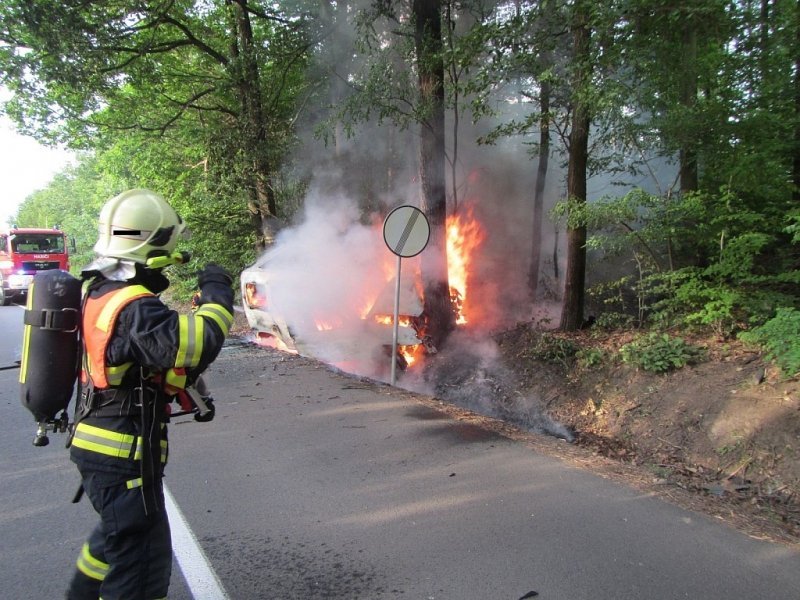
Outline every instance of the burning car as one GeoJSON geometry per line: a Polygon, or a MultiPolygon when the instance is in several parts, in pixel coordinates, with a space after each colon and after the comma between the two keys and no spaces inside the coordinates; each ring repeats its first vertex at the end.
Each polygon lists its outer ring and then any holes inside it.
{"type": "Polygon", "coordinates": [[[240,277],[243,306],[244,312],[249,325],[253,329],[258,340],[281,349],[292,352],[298,352],[293,335],[285,321],[280,315],[273,314],[268,302],[269,290],[276,285],[280,285],[280,281],[274,281],[267,270],[271,260],[275,260],[275,256],[264,254],[258,261],[243,271],[240,277]]]}
{"type": "MultiPolygon", "coordinates": [[[[272,247],[241,273],[241,293],[245,315],[259,343],[318,359],[349,372],[384,380],[392,365],[394,303],[397,290],[397,258],[384,243],[378,222],[364,223],[356,211],[347,207],[331,210],[327,205],[317,210],[307,209],[304,220],[298,225],[281,231],[272,247]]],[[[404,370],[434,351],[425,335],[420,256],[404,258],[400,272],[396,367],[404,370]]],[[[466,220],[455,216],[448,219],[448,268],[452,297],[457,299],[458,323],[466,323],[469,306],[466,295],[469,258],[482,241],[482,232],[473,218],[466,220]]]]}
{"type": "MultiPolygon", "coordinates": [[[[360,289],[357,293],[366,295],[353,303],[352,286],[341,286],[335,273],[331,273],[331,285],[326,288],[320,274],[316,276],[305,269],[298,268],[288,247],[278,245],[264,254],[240,275],[244,313],[258,343],[286,351],[323,360],[349,372],[380,377],[389,366],[392,353],[395,279],[381,276],[381,286],[363,285],[371,291],[360,289]]],[[[404,369],[424,350],[424,337],[419,332],[423,306],[413,277],[410,273],[401,277],[397,340],[399,368],[404,369]]]]}

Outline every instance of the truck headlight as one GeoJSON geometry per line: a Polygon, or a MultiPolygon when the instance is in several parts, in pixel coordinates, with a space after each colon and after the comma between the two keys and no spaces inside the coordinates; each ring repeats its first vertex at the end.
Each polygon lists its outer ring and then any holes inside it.
{"type": "Polygon", "coordinates": [[[8,277],[9,287],[13,289],[21,289],[19,290],[27,289],[33,280],[33,275],[17,274],[13,274],[8,277]]]}

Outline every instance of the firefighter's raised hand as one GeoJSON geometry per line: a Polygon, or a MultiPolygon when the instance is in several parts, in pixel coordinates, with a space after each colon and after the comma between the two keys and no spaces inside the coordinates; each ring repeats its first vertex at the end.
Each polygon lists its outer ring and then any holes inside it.
{"type": "Polygon", "coordinates": [[[220,266],[210,262],[198,275],[198,286],[201,290],[208,284],[220,284],[228,286],[231,286],[233,282],[233,278],[227,270],[220,266]]]}
{"type": "Polygon", "coordinates": [[[233,279],[229,272],[222,267],[213,263],[207,265],[198,275],[198,286],[200,289],[200,294],[196,301],[196,305],[199,306],[209,303],[219,304],[232,313],[233,309],[233,290],[232,285],[233,279]]]}

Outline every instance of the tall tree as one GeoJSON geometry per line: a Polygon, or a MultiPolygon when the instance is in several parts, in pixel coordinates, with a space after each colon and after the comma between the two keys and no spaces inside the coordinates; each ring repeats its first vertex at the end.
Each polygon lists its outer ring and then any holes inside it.
{"type": "MultiPolygon", "coordinates": [[[[487,110],[487,105],[498,104],[496,90],[511,86],[506,82],[513,81],[519,106],[530,107],[528,113],[505,122],[483,139],[490,142],[501,136],[510,135],[537,136],[536,141],[526,142],[532,149],[531,155],[536,161],[536,181],[531,200],[532,213],[531,246],[528,282],[531,300],[535,301],[539,278],[544,209],[544,195],[551,154],[563,156],[567,167],[566,196],[571,204],[587,202],[587,178],[591,173],[615,163],[623,163],[626,159],[619,151],[620,144],[609,124],[619,119],[623,109],[607,74],[614,72],[613,55],[609,42],[601,51],[592,41],[591,29],[603,22],[614,23],[613,6],[604,9],[586,2],[526,2],[516,0],[497,12],[495,23],[483,25],[488,31],[490,62],[475,80],[475,89],[480,98],[478,116],[496,116],[497,110],[487,110]],[[603,119],[593,128],[596,144],[589,148],[590,115],[603,119]],[[551,147],[551,135],[554,130],[558,144],[551,147]],[[593,68],[599,59],[605,63],[602,68],[593,68]]],[[[568,222],[567,267],[562,312],[562,328],[573,329],[582,325],[586,256],[585,248],[586,228],[579,222],[571,218],[568,222]]]]}
{"type": "Polygon", "coordinates": [[[448,278],[446,248],[446,218],[445,151],[444,68],[442,58],[442,23],[441,6],[439,0],[413,0],[413,10],[420,105],[422,109],[420,127],[420,155],[421,209],[425,214],[431,226],[430,250],[423,253],[421,258],[424,289],[424,310],[429,322],[427,332],[435,346],[439,346],[455,326],[455,314],[451,302],[448,278]]]}
{"type": "Polygon", "coordinates": [[[272,3],[252,0],[226,0],[222,3],[112,1],[29,2],[13,0],[0,6],[1,29],[0,68],[3,83],[16,93],[4,109],[26,129],[41,138],[57,137],[73,146],[98,146],[101,140],[133,132],[159,137],[177,129],[194,132],[195,139],[206,146],[206,157],[224,161],[225,167],[208,171],[236,175],[247,195],[247,208],[262,244],[271,234],[271,224],[278,211],[272,181],[291,126],[291,113],[303,82],[301,77],[308,45],[302,27],[303,19],[277,11],[272,3]],[[225,156],[217,151],[227,140],[231,141],[225,156]]]}
{"type": "Polygon", "coordinates": [[[455,314],[450,295],[447,267],[446,228],[447,204],[445,169],[445,73],[443,59],[442,5],[439,1],[397,0],[392,2],[371,2],[368,9],[359,11],[358,20],[360,35],[358,44],[363,62],[355,72],[347,75],[353,86],[352,94],[340,106],[335,116],[352,126],[357,123],[389,120],[400,128],[415,127],[418,132],[419,151],[417,169],[420,192],[420,209],[425,213],[431,228],[430,242],[420,257],[423,291],[424,314],[427,320],[425,330],[433,346],[440,346],[455,325],[455,314]]]}
{"type": "Polygon", "coordinates": [[[479,143],[494,143],[500,136],[523,135],[531,157],[535,160],[536,176],[531,202],[533,219],[530,234],[530,261],[528,271],[528,287],[531,300],[536,300],[539,278],[545,210],[545,191],[552,150],[551,138],[553,83],[557,78],[555,72],[560,68],[555,57],[562,51],[564,32],[559,13],[564,8],[559,3],[515,0],[490,5],[491,10],[484,6],[484,11],[473,10],[469,30],[460,38],[462,68],[458,79],[451,76],[451,85],[457,89],[460,85],[470,100],[474,120],[497,118],[501,124],[479,139],[479,143]],[[498,106],[505,105],[529,107],[530,113],[509,119],[498,106]],[[537,134],[538,142],[528,140],[537,134]]]}
{"type": "MultiPolygon", "coordinates": [[[[545,194],[551,150],[551,104],[553,93],[551,81],[556,64],[555,56],[556,48],[555,37],[558,9],[555,3],[544,2],[536,13],[536,30],[539,34],[535,39],[539,42],[532,48],[537,56],[535,65],[536,79],[538,83],[539,127],[539,140],[537,152],[537,166],[533,202],[533,218],[531,232],[530,262],[528,272],[528,286],[531,302],[536,303],[539,284],[543,241],[544,212],[545,194]],[[541,33],[546,34],[543,41],[541,33]]],[[[517,14],[521,14],[521,5],[517,3],[517,14]]],[[[557,269],[557,260],[553,261],[557,269]]]]}
{"type": "MultiPolygon", "coordinates": [[[[592,62],[590,50],[591,31],[589,21],[589,5],[587,0],[577,0],[574,4],[571,27],[573,50],[571,59],[572,63],[572,121],[569,139],[568,155],[567,196],[570,203],[583,204],[587,202],[587,174],[589,130],[591,119],[586,96],[592,73],[592,62]]],[[[571,331],[580,328],[583,322],[586,262],[586,224],[570,224],[567,230],[567,263],[565,277],[565,287],[560,326],[562,330],[571,331]]]]}
{"type": "Polygon", "coordinates": [[[726,43],[736,43],[729,12],[735,11],[735,3],[727,3],[722,0],[683,0],[667,4],[659,0],[622,2],[621,43],[625,45],[626,64],[631,77],[631,87],[637,91],[636,104],[645,114],[649,125],[660,132],[664,152],[677,156],[679,191],[684,194],[699,191],[702,175],[708,172],[707,156],[712,156],[716,151],[708,152],[716,139],[722,140],[727,126],[725,121],[736,86],[732,78],[733,66],[727,56],[726,43]]]}
{"type": "Polygon", "coordinates": [[[255,229],[263,234],[262,243],[270,243],[274,237],[275,229],[272,225],[277,215],[274,188],[272,184],[273,174],[266,148],[269,142],[262,98],[261,76],[258,61],[258,55],[247,0],[225,0],[230,12],[231,26],[230,58],[236,63],[232,70],[241,108],[239,129],[241,133],[244,153],[249,159],[248,169],[251,183],[249,190],[250,200],[248,207],[255,229]]]}
{"type": "Polygon", "coordinates": [[[794,66],[794,119],[793,150],[792,180],[794,187],[793,196],[794,202],[800,202],[800,2],[795,3],[795,16],[793,20],[795,25],[793,49],[792,53],[795,57],[794,66]]]}
{"type": "MultiPolygon", "coordinates": [[[[690,12],[684,18],[681,28],[682,32],[680,43],[680,76],[678,96],[680,106],[686,113],[691,114],[696,111],[698,88],[697,62],[698,58],[698,29],[694,14],[690,12]]],[[[680,179],[680,191],[684,194],[697,191],[699,178],[698,171],[696,142],[690,137],[691,133],[687,130],[679,147],[680,179]]]]}

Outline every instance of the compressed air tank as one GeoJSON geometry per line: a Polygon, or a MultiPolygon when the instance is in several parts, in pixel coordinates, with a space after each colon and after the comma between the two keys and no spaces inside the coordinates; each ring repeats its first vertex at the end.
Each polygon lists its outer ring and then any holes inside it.
{"type": "Polygon", "coordinates": [[[78,372],[80,352],[78,331],[80,326],[81,308],[81,282],[66,271],[58,270],[47,270],[36,274],[29,288],[27,305],[24,315],[24,323],[22,357],[20,369],[21,402],[33,415],[37,422],[53,420],[58,412],[66,409],[73,395],[78,372]]]}

